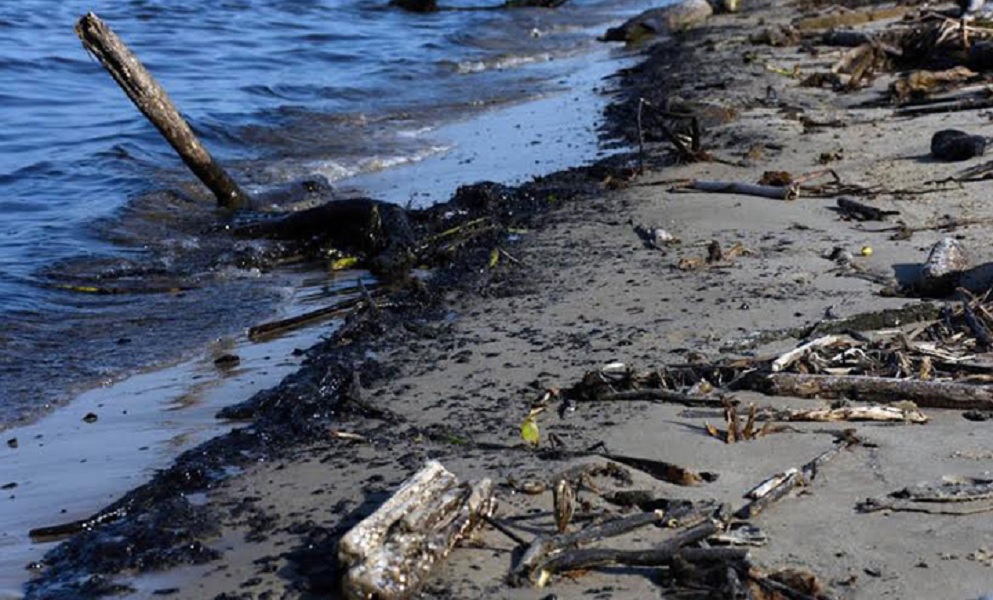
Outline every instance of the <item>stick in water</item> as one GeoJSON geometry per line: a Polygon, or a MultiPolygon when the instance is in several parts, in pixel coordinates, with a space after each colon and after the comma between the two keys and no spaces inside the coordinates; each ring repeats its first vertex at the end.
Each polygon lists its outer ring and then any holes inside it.
{"type": "Polygon", "coordinates": [[[185,163],[216,197],[219,207],[236,209],[248,204],[248,198],[230,176],[217,164],[180,114],[164,90],[145,68],[137,57],[106,24],[91,12],[79,19],[76,24],[75,30],[87,52],[97,58],[139,110],[147,117],[173,147],[185,163]]]}

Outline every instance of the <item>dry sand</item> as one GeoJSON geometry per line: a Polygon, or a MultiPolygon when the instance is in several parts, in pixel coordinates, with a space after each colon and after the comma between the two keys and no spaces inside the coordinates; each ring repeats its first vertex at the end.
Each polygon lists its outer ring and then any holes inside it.
{"type": "MultiPolygon", "coordinates": [[[[833,199],[803,198],[790,202],[729,194],[675,193],[657,181],[693,178],[754,182],[768,169],[802,173],[818,169],[820,153],[841,149],[843,157],[830,165],[848,183],[912,189],[962,168],[928,159],[930,134],[948,126],[984,133],[988,118],[973,111],[900,120],[888,109],[851,109],[887,85],[882,77],[873,89],[846,95],[803,88],[765,65],[807,71],[827,66],[836,58],[748,44],[747,36],[761,24],[795,17],[791,9],[776,5],[713,18],[697,34],[682,42],[681,59],[660,83],[682,97],[734,106],[739,118],[711,130],[707,146],[716,156],[738,162],[756,144],[763,151],[742,167],[708,161],[648,173],[629,188],[557,209],[541,227],[505,249],[522,263],[481,295],[451,293],[449,319],[418,324],[419,336],[387,334],[378,345],[376,359],[395,373],[365,393],[369,401],[403,417],[398,425],[343,413],[339,428],[369,436],[373,444],[329,440],[290,459],[258,464],[196,499],[225,509],[220,560],[130,580],[142,597],[160,589],[183,598],[335,597],[334,542],[344,529],[375,506],[429,458],[437,458],[462,478],[490,477],[498,483],[548,475],[572,463],[541,460],[526,451],[484,451],[424,435],[448,426],[448,439],[519,445],[519,427],[531,404],[546,388],[572,386],[587,372],[615,360],[637,367],[785,350],[797,342],[789,339],[754,349],[736,344],[761,331],[814,324],[829,312],[840,317],[915,302],[880,296],[881,283],[841,272],[824,255],[839,246],[855,254],[866,244],[874,253],[855,262],[885,280],[922,262],[940,232],[922,232],[905,241],[890,241],[887,233],[869,233],[838,217],[833,199]],[[729,247],[738,241],[753,252],[724,267],[684,272],[674,268],[680,258],[704,256],[710,239],[729,247]],[[683,241],[667,253],[645,248],[632,224],[662,226],[683,241]],[[805,133],[792,107],[817,120],[839,119],[850,125],[805,133]],[[740,58],[746,50],[757,57],[746,65],[740,58]]],[[[856,448],[827,465],[815,483],[754,520],[769,535],[769,544],[752,550],[755,562],[768,567],[799,566],[815,571],[841,598],[974,598],[993,589],[993,567],[973,555],[992,544],[993,522],[985,515],[860,514],[854,508],[860,500],[947,475],[988,476],[993,447],[988,424],[966,421],[958,411],[933,410],[927,426],[858,425],[859,434],[874,446],[856,448]]],[[[615,453],[658,459],[720,474],[718,481],[695,487],[675,487],[635,473],[635,486],[669,498],[712,499],[741,505],[743,493],[768,476],[811,459],[832,446],[831,432],[849,425],[806,424],[752,442],[726,445],[704,434],[703,421],[722,422],[718,411],[634,402],[581,405],[561,416],[551,409],[538,419],[544,436],[555,433],[573,449],[603,442],[615,453]]],[[[423,597],[480,598],[654,598],[663,595],[651,570],[612,568],[556,580],[546,590],[509,588],[504,579],[512,563],[513,543],[488,527],[435,571],[423,597]]],[[[899,200],[883,193],[874,205],[897,211],[912,227],[944,214],[978,216],[993,214],[983,183],[899,200]]],[[[499,515],[526,537],[551,530],[551,494],[528,496],[501,485],[499,515]]],[[[975,226],[957,231],[978,262],[992,260],[987,228],[975,226]]],[[[653,528],[610,543],[617,547],[645,547],[665,536],[653,528]]],[[[776,399],[745,393],[738,399],[764,406],[822,406],[824,402],[776,399]]],[[[617,510],[587,491],[593,511],[617,510]]]]}

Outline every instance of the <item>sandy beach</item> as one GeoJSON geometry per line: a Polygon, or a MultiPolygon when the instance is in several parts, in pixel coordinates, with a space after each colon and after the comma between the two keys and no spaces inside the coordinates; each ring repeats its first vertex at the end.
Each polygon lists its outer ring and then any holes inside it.
{"type": "MultiPolygon", "coordinates": [[[[338,598],[341,573],[335,557],[338,539],[431,458],[463,479],[491,478],[496,485],[497,519],[526,540],[555,531],[550,490],[531,495],[525,483],[605,458],[534,451],[522,441],[519,428],[535,402],[551,390],[567,390],[612,362],[637,370],[780,355],[803,341],[785,333],[865,313],[922,303],[890,292],[926,260],[931,246],[949,234],[957,238],[977,265],[993,260],[987,224],[942,231],[925,227],[943,216],[993,218],[983,182],[930,187],[983,159],[945,164],[930,158],[930,136],[941,128],[986,133],[989,117],[977,109],[901,118],[887,105],[865,107],[887,89],[895,74],[881,72],[871,85],[846,93],[798,85],[806,74],[829,70],[847,49],[753,44],[748,36],[811,13],[789,4],[747,2],[740,13],[715,15],[699,27],[647,49],[646,63],[606,81],[619,95],[609,125],[632,132],[631,107],[639,94],[700,103],[719,118],[706,125],[702,146],[715,160],[673,165],[671,143],[648,141],[645,173],[626,181],[623,169],[581,171],[577,199],[545,198],[550,205],[491,247],[466,255],[458,265],[400,293],[380,314],[355,319],[313,351],[302,371],[258,401],[274,406],[307,398],[301,409],[333,413],[333,427],[274,440],[258,409],[259,423],[188,453],[124,518],[135,538],[111,541],[91,531],[65,543],[51,558],[52,569],[28,589],[28,597],[87,597],[118,590],[137,598],[338,598]],[[680,180],[757,183],[768,170],[800,175],[827,168],[845,185],[876,190],[858,201],[900,214],[881,224],[842,219],[835,194],[786,200],[679,188],[680,180]],[[345,390],[362,403],[317,404],[309,399],[314,382],[345,390]],[[666,230],[680,241],[660,249],[647,246],[635,226],[666,230]],[[176,531],[165,548],[134,533],[152,529],[176,531]],[[898,221],[918,230],[906,240],[882,230],[898,221]],[[713,239],[727,257],[704,263],[713,239]],[[829,257],[837,247],[852,257],[845,265],[829,257]],[[103,564],[90,555],[102,552],[123,557],[103,564]],[[236,462],[220,479],[210,475],[236,462]]],[[[690,487],[663,482],[635,468],[626,484],[602,476],[580,489],[574,529],[588,521],[632,513],[606,499],[615,490],[648,490],[654,498],[742,505],[744,493],[770,476],[801,465],[834,447],[836,434],[853,426],[861,441],[822,467],[814,480],[751,520],[769,540],[749,549],[751,561],[765,569],[798,568],[815,574],[828,598],[975,598],[993,591],[992,525],[987,516],[856,510],[861,501],[948,476],[988,478],[993,442],[985,437],[991,424],[963,419],[961,410],[923,408],[929,423],[790,423],[784,431],[730,445],[707,434],[704,423],[725,426],[721,408],[638,401],[552,403],[537,418],[543,451],[557,440],[574,452],[602,443],[611,454],[663,461],[718,477],[690,487]]],[[[419,598],[634,598],[731,596],[668,594],[660,569],[614,566],[554,577],[545,588],[509,586],[506,577],[520,554],[508,537],[486,525],[435,568],[419,598]]],[[[827,407],[830,401],[766,396],[753,391],[735,391],[739,405],[780,410],[827,407]]],[[[612,548],[648,548],[671,534],[651,526],[603,543],[612,548]]]]}

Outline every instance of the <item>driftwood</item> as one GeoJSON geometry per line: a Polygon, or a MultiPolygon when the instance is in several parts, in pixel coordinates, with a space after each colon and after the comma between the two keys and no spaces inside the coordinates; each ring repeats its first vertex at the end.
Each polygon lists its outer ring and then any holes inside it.
{"type": "Polygon", "coordinates": [[[770,506],[789,495],[797,487],[806,485],[815,480],[821,467],[848,448],[859,443],[859,440],[852,435],[837,442],[835,446],[819,455],[799,468],[792,468],[765,481],[747,493],[745,497],[750,498],[750,502],[734,513],[736,517],[746,520],[753,518],[770,506]]]}
{"type": "Polygon", "coordinates": [[[805,358],[810,352],[839,344],[839,343],[850,342],[851,338],[847,336],[837,335],[827,335],[810,341],[792,350],[781,355],[772,362],[770,367],[773,372],[779,372],[784,370],[791,365],[805,358]]]}
{"type": "MultiPolygon", "coordinates": [[[[972,267],[967,252],[955,238],[946,237],[933,246],[926,261],[921,268],[921,280],[909,286],[907,292],[924,296],[947,296],[961,289],[974,294],[985,294],[993,285],[993,263],[985,263],[972,267]]],[[[955,225],[986,223],[987,219],[960,220],[955,225]]]]}
{"type": "Polygon", "coordinates": [[[870,402],[887,402],[910,401],[924,408],[975,409],[993,410],[993,387],[960,383],[923,380],[912,380],[870,376],[842,376],[782,373],[754,373],[742,379],[739,385],[770,395],[830,399],[844,397],[870,402]]]}
{"type": "Polygon", "coordinates": [[[620,518],[586,528],[577,532],[563,533],[552,536],[541,536],[536,538],[521,557],[511,574],[511,584],[522,585],[533,581],[533,570],[550,556],[582,544],[587,544],[624,534],[646,526],[662,522],[666,515],[664,511],[653,511],[620,518]]]}
{"type": "Polygon", "coordinates": [[[363,306],[365,302],[364,298],[354,298],[334,305],[313,310],[296,316],[264,323],[249,328],[247,335],[248,339],[254,342],[262,341],[305,326],[316,322],[345,316],[351,311],[363,306]]]}
{"type": "Polygon", "coordinates": [[[924,424],[930,419],[921,412],[915,409],[908,409],[892,406],[851,406],[833,409],[824,409],[789,412],[784,418],[790,421],[803,421],[826,422],[848,421],[901,422],[924,424]]]}
{"type": "Polygon", "coordinates": [[[838,27],[849,27],[885,19],[894,19],[903,16],[910,8],[898,6],[859,12],[845,12],[821,16],[805,18],[794,22],[793,26],[798,30],[805,31],[838,27]]]}
{"type": "Polygon", "coordinates": [[[939,114],[993,108],[993,99],[978,99],[969,98],[960,100],[943,103],[924,106],[914,106],[899,108],[895,110],[896,116],[903,116],[910,117],[931,114],[939,114]]]}
{"type": "MultiPolygon", "coordinates": [[[[774,484],[768,480],[759,486],[762,494],[754,497],[752,501],[741,508],[734,514],[739,518],[748,520],[755,517],[772,504],[785,497],[796,487],[802,485],[803,479],[798,469],[792,469],[784,473],[773,477],[774,484]]],[[[752,495],[757,494],[753,489],[752,495]]]]}
{"type": "Polygon", "coordinates": [[[66,523],[36,528],[29,531],[29,536],[34,543],[47,543],[61,540],[84,531],[89,531],[118,520],[127,516],[128,512],[127,508],[117,508],[117,509],[102,511],[90,517],[66,523]]]}
{"type": "Polygon", "coordinates": [[[225,208],[236,209],[247,205],[249,198],[212,157],[180,114],[165,91],[145,68],[138,58],[107,25],[91,12],[77,20],[75,29],[85,49],[101,63],[135,105],[152,123],[173,147],[183,161],[217,198],[218,205],[225,208]]]}
{"type": "Polygon", "coordinates": [[[687,183],[683,188],[712,193],[722,193],[746,195],[785,200],[793,200],[799,197],[799,185],[792,185],[778,186],[751,184],[736,182],[694,180],[687,183]]]}
{"type": "Polygon", "coordinates": [[[530,579],[537,587],[543,587],[554,574],[615,564],[638,566],[661,566],[668,565],[683,547],[700,542],[719,530],[714,520],[708,520],[680,532],[655,547],[643,550],[579,549],[563,552],[540,564],[531,575],[530,579]]]}
{"type": "Polygon", "coordinates": [[[969,268],[970,262],[968,257],[960,242],[953,238],[947,236],[933,246],[926,261],[921,267],[922,287],[926,289],[938,289],[946,287],[957,278],[957,274],[969,268]]]}
{"type": "Polygon", "coordinates": [[[417,473],[407,480],[385,504],[343,536],[338,547],[338,561],[347,568],[342,584],[343,596],[348,599],[396,599],[408,597],[421,586],[433,567],[447,556],[457,542],[464,538],[486,517],[490,516],[495,507],[492,484],[488,479],[469,484],[460,484],[457,478],[436,461],[430,461],[417,473]]]}
{"type": "Polygon", "coordinates": [[[901,489],[883,498],[867,499],[858,505],[858,509],[863,512],[873,512],[883,510],[902,512],[916,512],[936,514],[965,515],[993,511],[993,480],[967,477],[948,478],[936,484],[927,483],[901,489]]]}
{"type": "Polygon", "coordinates": [[[708,538],[708,542],[712,544],[735,546],[764,546],[768,541],[767,535],[759,528],[748,523],[734,523],[728,527],[726,531],[718,533],[708,538]]]}

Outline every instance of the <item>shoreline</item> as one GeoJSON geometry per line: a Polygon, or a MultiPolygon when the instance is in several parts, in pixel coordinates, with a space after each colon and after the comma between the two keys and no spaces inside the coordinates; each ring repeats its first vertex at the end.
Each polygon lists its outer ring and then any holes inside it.
{"type": "MultiPolygon", "coordinates": [[[[328,596],[339,588],[334,546],[344,531],[377,506],[429,457],[440,461],[462,478],[491,477],[498,485],[502,517],[531,516],[520,527],[529,536],[551,529],[549,494],[529,496],[516,484],[587,461],[528,450],[519,440],[519,427],[533,402],[549,388],[566,389],[613,360],[638,368],[782,353],[798,342],[787,335],[741,353],[723,349],[758,332],[811,326],[825,320],[914,304],[912,299],[880,296],[880,282],[902,265],[919,265],[942,232],[923,232],[908,240],[894,240],[838,219],[833,198],[803,197],[793,202],[695,191],[671,192],[665,181],[692,179],[755,181],[765,170],[814,171],[825,153],[841,154],[831,165],[845,182],[905,189],[961,168],[926,160],[930,133],[945,126],[977,127],[973,112],[896,121],[890,110],[857,107],[887,82],[842,97],[829,90],[800,88],[781,73],[827,60],[747,42],[748,33],[797,16],[769,4],[746,7],[742,14],[714,16],[700,29],[650,50],[647,64],[627,71],[626,92],[665,81],[669,96],[700,97],[737,112],[732,120],[711,125],[706,149],[727,160],[657,168],[628,183],[626,170],[597,166],[560,173],[523,187],[540,200],[523,234],[489,239],[465,250],[455,268],[396,293],[394,307],[353,316],[333,338],[313,350],[302,371],[231,413],[254,423],[186,453],[169,469],[118,503],[128,515],[60,546],[48,586],[29,588],[29,598],[56,591],[77,597],[127,584],[136,597],[162,592],[184,597],[328,596]],[[705,256],[711,239],[730,249],[739,241],[749,252],[714,268],[678,269],[679,261],[705,256]],[[634,224],[666,228],[683,242],[664,251],[645,247],[632,228],[634,224]],[[856,259],[857,274],[841,272],[825,256],[835,246],[855,253],[867,245],[872,255],[856,259]],[[179,570],[111,578],[93,575],[174,566],[179,570]],[[845,127],[805,127],[796,112],[818,123],[841,119],[845,127]],[[366,442],[331,436],[330,428],[360,435],[366,442]],[[492,247],[515,258],[491,265],[492,247]],[[573,191],[582,202],[559,197],[559,190],[573,191]],[[744,49],[759,55],[741,65],[744,49]],[[109,556],[93,563],[93,549],[109,556]],[[624,189],[603,191],[611,180],[624,189]]],[[[958,411],[933,411],[928,425],[857,425],[858,433],[873,445],[844,453],[803,493],[757,519],[770,543],[752,551],[761,565],[806,568],[843,598],[977,596],[988,591],[988,567],[978,558],[991,531],[982,516],[856,514],[856,501],[952,473],[980,476],[993,445],[982,443],[987,425],[962,419],[958,411]]],[[[631,489],[648,489],[658,497],[738,503],[743,492],[770,475],[820,454],[849,423],[805,424],[749,443],[724,444],[703,433],[703,421],[721,422],[720,412],[663,404],[590,402],[541,416],[543,437],[553,432],[572,449],[603,442],[613,453],[650,458],[720,475],[716,481],[691,488],[662,483],[635,471],[631,489]]],[[[605,598],[643,598],[660,594],[655,580],[620,568],[556,580],[548,590],[506,587],[514,544],[486,527],[475,544],[457,550],[434,574],[425,592],[428,597],[579,598],[594,590],[605,598]]],[[[897,209],[911,224],[952,211],[987,212],[979,185],[912,199],[882,197],[873,205],[897,209]]],[[[979,263],[992,257],[982,243],[990,228],[977,226],[958,230],[979,263]]],[[[594,515],[617,513],[595,493],[584,493],[594,515]]],[[[648,165],[664,164],[669,146],[651,142],[648,165]]],[[[770,398],[742,391],[739,400],[769,406],[770,398]]],[[[810,400],[776,399],[776,407],[810,407],[810,400]]]]}

